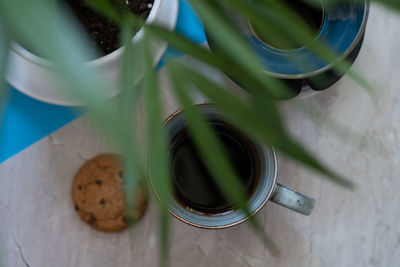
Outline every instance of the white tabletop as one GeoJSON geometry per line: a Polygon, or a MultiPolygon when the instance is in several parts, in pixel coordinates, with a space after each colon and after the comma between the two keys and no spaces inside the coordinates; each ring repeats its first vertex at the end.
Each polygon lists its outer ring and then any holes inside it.
{"type": "MultiPolygon", "coordinates": [[[[372,6],[363,47],[354,67],[375,85],[375,94],[371,95],[346,76],[327,91],[297,101],[308,106],[312,105],[318,110],[314,114],[319,124],[315,123],[296,108],[296,101],[289,101],[281,105],[289,128],[296,137],[327,164],[356,183],[356,190],[350,192],[324,179],[319,175],[279,154],[279,182],[316,199],[316,206],[311,216],[303,216],[269,202],[257,215],[268,233],[282,250],[282,257],[275,258],[265,249],[249,225],[245,223],[229,229],[213,231],[194,228],[172,218],[172,239],[171,256],[172,266],[230,266],[316,266],[374,266],[397,267],[400,261],[400,86],[400,22],[400,16],[377,5],[372,6]],[[363,137],[350,139],[331,130],[333,126],[331,120],[363,137]]],[[[109,140],[91,130],[90,121],[84,116],[27,149],[0,165],[0,265],[8,267],[87,266],[157,266],[157,216],[155,199],[143,220],[129,230],[111,235],[93,230],[80,220],[73,207],[71,196],[71,187],[74,174],[87,159],[102,152],[110,152],[106,145],[109,140]]],[[[170,112],[175,106],[168,102],[170,112]]]]}

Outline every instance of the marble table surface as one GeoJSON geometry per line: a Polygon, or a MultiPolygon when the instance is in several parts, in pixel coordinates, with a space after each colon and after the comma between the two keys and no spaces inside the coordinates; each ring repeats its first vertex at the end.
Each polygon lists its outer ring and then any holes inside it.
{"type": "MultiPolygon", "coordinates": [[[[303,216],[269,202],[257,215],[265,229],[281,249],[282,255],[276,259],[263,246],[249,225],[245,223],[229,229],[213,231],[194,228],[172,218],[171,266],[255,266],[316,266],[360,266],[398,267],[400,260],[400,84],[400,52],[400,16],[378,5],[372,5],[364,45],[354,67],[374,84],[375,92],[368,93],[349,78],[345,77],[327,91],[294,101],[282,103],[282,109],[288,128],[302,143],[315,153],[328,165],[355,182],[357,186],[353,192],[341,188],[308,169],[279,154],[279,182],[315,198],[316,206],[311,216],[303,216]],[[299,110],[298,103],[315,109],[312,118],[299,110]]],[[[110,140],[94,131],[87,117],[83,116],[0,165],[0,267],[95,266],[157,266],[157,219],[156,204],[154,200],[142,221],[128,231],[114,234],[106,234],[93,230],[80,220],[73,208],[70,190],[74,174],[83,162],[97,154],[111,151],[107,144],[110,140]]],[[[169,112],[176,108],[174,104],[167,101],[169,112]]],[[[162,70],[159,75],[165,76],[162,70]]]]}

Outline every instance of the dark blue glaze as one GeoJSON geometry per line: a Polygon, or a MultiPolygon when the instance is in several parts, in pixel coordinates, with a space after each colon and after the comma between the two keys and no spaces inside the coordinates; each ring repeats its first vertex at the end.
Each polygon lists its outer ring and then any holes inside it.
{"type": "MultiPolygon", "coordinates": [[[[339,4],[324,9],[325,13],[324,20],[320,31],[316,39],[326,44],[340,57],[346,57],[362,39],[369,8],[369,3],[361,4],[356,4],[349,0],[347,3],[339,4]]],[[[307,77],[325,70],[330,67],[331,63],[324,60],[305,47],[293,50],[283,50],[274,48],[261,42],[253,33],[249,33],[248,39],[253,48],[261,59],[265,69],[273,75],[284,78],[290,78],[307,77]]]]}

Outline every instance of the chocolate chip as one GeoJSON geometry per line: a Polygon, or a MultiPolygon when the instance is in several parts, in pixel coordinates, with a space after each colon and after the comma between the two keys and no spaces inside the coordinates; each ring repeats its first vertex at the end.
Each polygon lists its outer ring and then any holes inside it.
{"type": "Polygon", "coordinates": [[[106,201],[105,203],[105,199],[101,199],[99,202],[99,204],[104,205],[105,205],[106,201]]]}
{"type": "Polygon", "coordinates": [[[78,205],[75,205],[75,210],[78,211],[79,211],[79,209],[78,205]]]}
{"type": "Polygon", "coordinates": [[[100,185],[98,186],[102,185],[102,181],[100,180],[95,180],[95,184],[100,185]]]}
{"type": "Polygon", "coordinates": [[[96,217],[95,217],[92,215],[90,215],[88,223],[91,224],[91,225],[96,223],[97,221],[96,217]]]}
{"type": "Polygon", "coordinates": [[[78,185],[77,188],[78,190],[82,190],[82,186],[80,185],[78,185]]]}
{"type": "Polygon", "coordinates": [[[127,223],[127,219],[125,215],[122,219],[124,223],[127,223]]]}

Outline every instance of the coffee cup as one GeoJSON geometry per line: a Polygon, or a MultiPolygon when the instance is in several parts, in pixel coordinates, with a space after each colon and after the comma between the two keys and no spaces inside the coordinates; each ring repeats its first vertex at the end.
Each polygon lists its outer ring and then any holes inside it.
{"type": "MultiPolygon", "coordinates": [[[[215,182],[212,176],[196,151],[195,146],[190,137],[187,123],[182,111],[178,110],[168,117],[164,126],[170,141],[170,154],[172,185],[172,195],[166,206],[172,215],[178,219],[192,226],[209,229],[218,229],[233,226],[245,221],[249,218],[247,214],[230,203],[215,182]]],[[[248,196],[247,205],[252,217],[269,201],[273,202],[302,214],[309,215],[314,207],[315,200],[278,183],[277,178],[278,165],[276,155],[272,147],[251,137],[240,130],[229,121],[211,104],[199,104],[198,109],[205,117],[214,130],[225,149],[227,156],[239,177],[248,196]]],[[[153,186],[154,191],[157,196],[157,189],[153,186]]]]}

